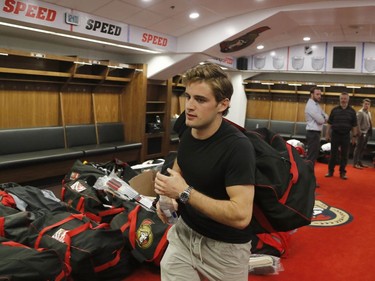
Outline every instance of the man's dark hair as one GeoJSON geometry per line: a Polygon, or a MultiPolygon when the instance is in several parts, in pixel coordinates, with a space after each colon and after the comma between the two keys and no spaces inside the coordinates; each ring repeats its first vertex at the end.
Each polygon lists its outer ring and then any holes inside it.
{"type": "MultiPolygon", "coordinates": [[[[215,99],[218,103],[227,98],[230,100],[233,93],[233,86],[227,74],[222,70],[220,66],[212,63],[204,63],[206,64],[201,64],[187,71],[183,76],[182,82],[186,87],[192,83],[199,82],[204,82],[208,84],[214,93],[215,99]]],[[[229,107],[223,112],[223,117],[228,113],[229,107]]]]}
{"type": "Polygon", "coordinates": [[[319,87],[315,86],[314,86],[310,88],[310,94],[313,94],[315,90],[321,90],[319,87]]]}

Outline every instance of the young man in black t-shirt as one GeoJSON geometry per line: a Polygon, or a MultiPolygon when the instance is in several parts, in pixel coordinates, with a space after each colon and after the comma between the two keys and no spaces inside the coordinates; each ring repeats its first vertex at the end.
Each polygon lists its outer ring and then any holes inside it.
{"type": "MultiPolygon", "coordinates": [[[[251,252],[251,234],[249,225],[252,216],[255,176],[255,153],[252,145],[245,135],[236,128],[222,119],[228,111],[233,88],[229,79],[219,66],[212,64],[206,64],[195,67],[184,74],[186,104],[185,108],[187,129],[182,133],[177,158],[173,168],[168,170],[170,177],[158,173],[155,180],[155,190],[157,194],[164,195],[177,200],[180,217],[176,224],[171,228],[168,234],[169,245],[161,262],[161,277],[162,281],[173,280],[199,281],[202,276],[212,280],[241,281],[248,281],[248,264],[251,252]]],[[[165,221],[164,217],[158,208],[159,217],[165,221]]]]}

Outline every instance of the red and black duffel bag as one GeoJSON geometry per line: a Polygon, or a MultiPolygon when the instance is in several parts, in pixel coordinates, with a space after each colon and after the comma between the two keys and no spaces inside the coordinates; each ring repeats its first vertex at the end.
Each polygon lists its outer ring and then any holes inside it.
{"type": "Polygon", "coordinates": [[[0,237],[0,280],[7,280],[11,281],[15,280],[20,281],[24,280],[25,281],[51,281],[68,280],[69,272],[69,268],[54,250],[40,249],[34,249],[13,241],[7,239],[3,237],[0,237]]]}
{"type": "Polygon", "coordinates": [[[40,210],[35,213],[35,220],[30,224],[30,228],[28,236],[29,245],[35,248],[45,248],[55,250],[64,260],[66,264],[72,268],[72,278],[75,280],[107,280],[120,279],[125,277],[131,273],[134,267],[131,265],[132,258],[120,231],[107,228],[109,224],[103,224],[97,225],[82,214],[73,214],[66,212],[49,212],[45,210],[40,210]]]}
{"type": "Polygon", "coordinates": [[[105,192],[101,190],[98,190],[91,186],[85,181],[82,178],[77,180],[64,183],[61,194],[61,199],[71,207],[82,213],[94,221],[98,223],[109,223],[117,213],[118,214],[125,210],[123,207],[116,208],[112,206],[110,201],[108,200],[105,192]]]}
{"type": "Polygon", "coordinates": [[[131,252],[138,262],[143,263],[143,262],[155,264],[155,265],[159,266],[162,257],[168,245],[167,236],[168,231],[171,226],[162,222],[159,218],[156,213],[148,211],[135,203],[128,201],[123,201],[122,204],[125,207],[125,211],[115,216],[111,222],[110,225],[112,229],[120,229],[126,239],[131,246],[131,252]]]}

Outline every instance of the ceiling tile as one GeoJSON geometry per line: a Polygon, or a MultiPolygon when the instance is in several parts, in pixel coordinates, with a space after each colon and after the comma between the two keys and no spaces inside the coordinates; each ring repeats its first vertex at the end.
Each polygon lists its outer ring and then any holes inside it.
{"type": "Polygon", "coordinates": [[[183,0],[177,0],[179,1],[173,0],[165,0],[157,3],[151,6],[149,9],[156,13],[158,13],[166,17],[172,17],[182,12],[186,11],[186,12],[195,10],[194,9],[195,5],[192,4],[191,1],[183,0]]]}
{"type": "Polygon", "coordinates": [[[139,27],[148,28],[152,29],[152,28],[155,24],[160,22],[163,21],[163,16],[160,15],[156,13],[152,12],[148,10],[141,10],[141,11],[125,19],[128,24],[134,25],[139,27]]]}
{"type": "Polygon", "coordinates": [[[44,2],[49,2],[54,3],[60,6],[71,8],[80,11],[88,13],[90,13],[97,9],[110,3],[113,0],[78,0],[80,1],[74,0],[57,0],[53,1],[49,0],[44,2]]]}
{"type": "Polygon", "coordinates": [[[190,31],[195,29],[196,27],[192,25],[186,25],[184,21],[169,18],[169,19],[164,20],[154,25],[153,24],[152,30],[157,31],[164,31],[161,33],[169,34],[173,36],[178,36],[178,30],[182,28],[186,28],[187,32],[191,32],[190,31]]]}
{"type": "Polygon", "coordinates": [[[141,10],[140,8],[123,2],[118,0],[113,0],[115,1],[112,1],[106,5],[99,8],[93,11],[96,15],[114,20],[127,23],[126,22],[126,18],[130,17],[136,13],[140,12],[141,10]]]}
{"type": "Polygon", "coordinates": [[[221,20],[224,19],[223,17],[202,6],[199,6],[194,10],[200,14],[200,17],[196,19],[191,19],[189,18],[189,14],[191,10],[186,10],[180,13],[173,16],[172,18],[174,19],[178,19],[182,20],[186,22],[186,24],[193,24],[199,26],[204,26],[221,20]]]}
{"type": "Polygon", "coordinates": [[[139,7],[143,8],[147,8],[166,0],[120,0],[123,2],[139,7]]]}

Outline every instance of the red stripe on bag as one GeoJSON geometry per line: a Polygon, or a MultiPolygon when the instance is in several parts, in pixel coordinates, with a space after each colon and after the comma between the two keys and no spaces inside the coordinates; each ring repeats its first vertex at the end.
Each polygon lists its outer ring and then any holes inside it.
{"type": "Polygon", "coordinates": [[[102,219],[101,217],[90,212],[85,212],[84,214],[90,219],[98,223],[101,223],[102,219]]]}
{"type": "Polygon", "coordinates": [[[113,208],[106,210],[98,212],[98,214],[100,217],[104,217],[105,216],[117,214],[123,212],[125,209],[121,207],[119,208],[113,208]]]}
{"type": "Polygon", "coordinates": [[[262,240],[262,243],[265,243],[269,245],[278,250],[280,254],[286,257],[288,253],[288,247],[287,238],[285,238],[289,235],[288,233],[280,232],[275,232],[271,233],[263,233],[257,234],[258,238],[262,240]]]}
{"type": "Polygon", "coordinates": [[[110,261],[99,266],[94,267],[94,271],[96,272],[100,272],[114,266],[118,264],[119,260],[120,262],[122,248],[116,251],[116,255],[114,259],[110,261]]]}
{"type": "Polygon", "coordinates": [[[291,187],[298,181],[299,175],[297,165],[293,155],[292,146],[288,144],[286,144],[286,148],[287,148],[291,165],[290,172],[292,174],[292,178],[291,178],[287,189],[282,197],[279,201],[280,202],[283,204],[285,204],[291,190],[291,187]]]}
{"type": "Polygon", "coordinates": [[[4,230],[5,226],[4,228],[5,223],[5,219],[4,217],[0,217],[0,235],[1,237],[5,237],[5,228],[4,230]]]}
{"type": "Polygon", "coordinates": [[[169,225],[167,229],[164,233],[164,234],[155,250],[154,257],[153,255],[154,262],[156,265],[160,265],[161,260],[163,256],[162,251],[164,251],[166,248],[166,243],[168,243],[167,239],[167,235],[169,230],[172,226],[173,225],[169,225]]]}
{"type": "Polygon", "coordinates": [[[65,261],[68,266],[71,267],[70,263],[71,253],[71,237],[72,237],[86,230],[90,227],[90,222],[88,222],[74,229],[67,232],[64,238],[64,242],[67,246],[65,254],[65,261]]]}
{"type": "Polygon", "coordinates": [[[136,230],[137,216],[138,212],[141,207],[142,206],[138,205],[129,213],[128,217],[128,221],[130,222],[129,236],[129,240],[133,248],[133,249],[137,246],[135,245],[136,241],[136,230]]]}
{"type": "Polygon", "coordinates": [[[85,201],[85,198],[84,197],[80,197],[76,207],[76,211],[77,210],[82,213],[86,212],[85,211],[84,205],[85,201]]]}
{"type": "Polygon", "coordinates": [[[64,201],[65,200],[66,186],[65,188],[64,184],[63,182],[63,186],[61,190],[61,200],[64,201]]]}

